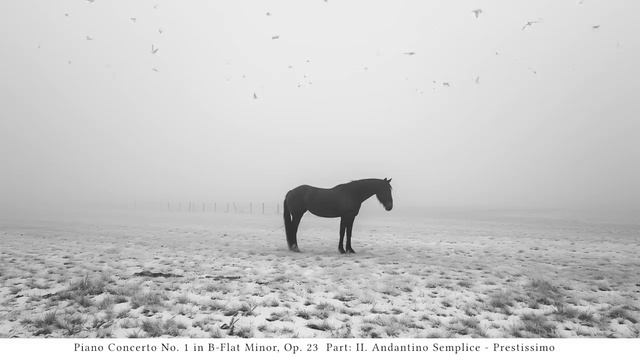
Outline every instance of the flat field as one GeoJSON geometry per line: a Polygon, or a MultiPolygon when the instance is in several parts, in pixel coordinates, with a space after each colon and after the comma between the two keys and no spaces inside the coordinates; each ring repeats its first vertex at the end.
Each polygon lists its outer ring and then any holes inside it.
{"type": "Polygon", "coordinates": [[[337,252],[338,219],[318,219],[309,214],[303,218],[299,234],[300,253],[288,252],[280,215],[162,213],[158,214],[129,212],[94,215],[63,215],[19,220],[0,219],[0,337],[422,337],[639,337],[640,329],[640,225],[616,225],[541,216],[400,216],[392,212],[378,218],[362,216],[356,219],[352,244],[357,254],[343,256],[337,252]]]}

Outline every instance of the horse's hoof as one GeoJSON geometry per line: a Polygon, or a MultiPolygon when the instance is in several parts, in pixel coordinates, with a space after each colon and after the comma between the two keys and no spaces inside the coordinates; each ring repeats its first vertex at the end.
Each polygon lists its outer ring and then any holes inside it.
{"type": "Polygon", "coordinates": [[[339,248],[339,253],[341,254],[345,254],[345,250],[341,248],[339,248]]]}
{"type": "Polygon", "coordinates": [[[289,248],[290,251],[295,252],[300,252],[300,251],[297,245],[295,246],[293,246],[289,248]]]}
{"type": "Polygon", "coordinates": [[[350,254],[355,254],[355,251],[352,249],[347,249],[347,251],[346,252],[350,254]]]}

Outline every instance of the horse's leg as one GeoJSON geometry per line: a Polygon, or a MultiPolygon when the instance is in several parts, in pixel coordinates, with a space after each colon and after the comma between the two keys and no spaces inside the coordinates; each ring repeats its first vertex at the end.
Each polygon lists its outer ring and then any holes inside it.
{"type": "Polygon", "coordinates": [[[340,234],[338,250],[342,254],[346,253],[343,247],[343,241],[345,233],[346,224],[345,217],[341,217],[340,226],[340,234]]]}
{"type": "Polygon", "coordinates": [[[347,219],[346,228],[347,241],[346,242],[346,252],[349,253],[355,253],[351,246],[351,240],[353,224],[355,219],[355,215],[354,217],[350,217],[347,219]]]}
{"type": "Polygon", "coordinates": [[[297,232],[299,224],[304,213],[304,212],[300,213],[294,213],[292,217],[292,245],[290,250],[295,252],[299,252],[299,250],[297,242],[297,232]]]}

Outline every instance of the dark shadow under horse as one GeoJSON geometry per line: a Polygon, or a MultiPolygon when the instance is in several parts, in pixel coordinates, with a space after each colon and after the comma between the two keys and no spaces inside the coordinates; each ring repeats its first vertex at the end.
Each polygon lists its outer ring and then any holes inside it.
{"type": "Polygon", "coordinates": [[[297,232],[299,224],[304,213],[308,211],[317,216],[331,218],[340,217],[340,235],[338,249],[340,253],[355,253],[351,246],[352,229],[355,218],[358,214],[362,203],[375,194],[386,210],[390,211],[393,206],[391,191],[390,179],[364,179],[338,185],[330,189],[319,188],[307,185],[298,186],[287,193],[284,202],[284,217],[285,229],[288,246],[291,251],[299,252],[297,241],[297,232]],[[346,251],[343,247],[343,239],[346,231],[347,236],[346,251]]]}

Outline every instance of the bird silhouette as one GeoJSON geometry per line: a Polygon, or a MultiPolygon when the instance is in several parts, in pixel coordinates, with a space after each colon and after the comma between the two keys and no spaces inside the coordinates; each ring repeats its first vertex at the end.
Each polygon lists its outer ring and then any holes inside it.
{"type": "Polygon", "coordinates": [[[161,28],[158,29],[159,34],[162,34],[164,30],[161,28]]]}
{"type": "Polygon", "coordinates": [[[412,56],[416,54],[415,52],[406,52],[402,54],[406,55],[411,56],[412,56]]]}
{"type": "Polygon", "coordinates": [[[137,18],[133,17],[131,17],[130,20],[135,23],[137,20],[137,18]]]}
{"type": "Polygon", "coordinates": [[[523,26],[521,30],[523,31],[528,27],[534,26],[533,25],[542,22],[539,20],[535,20],[537,21],[529,21],[523,26]]]}
{"type": "Polygon", "coordinates": [[[89,36],[86,36],[86,40],[90,41],[94,39],[93,38],[89,36]]]}
{"type": "Polygon", "coordinates": [[[156,54],[158,52],[159,48],[155,48],[155,47],[152,43],[151,52],[152,54],[156,54]]]}
{"type": "Polygon", "coordinates": [[[277,35],[274,35],[276,36],[272,36],[272,40],[280,39],[278,38],[281,36],[277,35]]]}
{"type": "Polygon", "coordinates": [[[478,75],[475,79],[475,83],[478,84],[479,84],[480,80],[480,78],[478,75]]]}
{"type": "Polygon", "coordinates": [[[272,13],[268,12],[267,11],[266,16],[271,16],[271,14],[272,13]]]}
{"type": "Polygon", "coordinates": [[[475,17],[478,18],[479,18],[480,14],[483,12],[482,9],[476,9],[471,11],[473,12],[471,13],[474,13],[475,17]]]}
{"type": "Polygon", "coordinates": [[[600,28],[600,25],[593,25],[592,28],[596,30],[600,28]]]}
{"type": "Polygon", "coordinates": [[[151,69],[155,72],[158,72],[158,69],[154,67],[154,68],[151,69]]]}
{"type": "Polygon", "coordinates": [[[253,93],[253,97],[254,101],[256,99],[258,99],[258,98],[255,92],[253,93]]]}
{"type": "Polygon", "coordinates": [[[448,82],[443,82],[442,85],[446,87],[450,87],[450,83],[448,82]]]}

